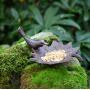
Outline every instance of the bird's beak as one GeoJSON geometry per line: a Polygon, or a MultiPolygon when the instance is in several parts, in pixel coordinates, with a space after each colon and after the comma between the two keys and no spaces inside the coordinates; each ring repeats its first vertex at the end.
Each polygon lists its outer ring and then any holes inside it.
{"type": "Polygon", "coordinates": [[[42,41],[44,45],[48,45],[48,43],[43,40],[40,41],[42,41]]]}
{"type": "Polygon", "coordinates": [[[47,45],[49,44],[45,42],[44,44],[47,45]]]}

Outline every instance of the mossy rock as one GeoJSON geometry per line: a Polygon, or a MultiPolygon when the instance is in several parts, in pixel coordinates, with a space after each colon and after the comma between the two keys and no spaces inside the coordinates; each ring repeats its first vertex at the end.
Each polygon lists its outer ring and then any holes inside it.
{"type": "Polygon", "coordinates": [[[90,90],[90,70],[87,70],[88,80],[88,87],[90,90]]]}
{"type": "MultiPolygon", "coordinates": [[[[24,68],[29,64],[31,64],[30,60],[31,52],[31,51],[25,42],[23,41],[24,42],[20,42],[5,50],[2,50],[4,51],[0,53],[0,88],[19,88],[19,79],[21,72],[23,69],[24,68]]],[[[37,36],[38,40],[40,38],[40,34],[38,39],[38,37],[37,36]]],[[[47,38],[47,36],[43,38],[43,39],[47,38]]],[[[50,40],[52,40],[51,38],[50,40]]],[[[49,37],[50,39],[50,36],[49,37]]]]}
{"type": "Polygon", "coordinates": [[[54,88],[63,89],[68,89],[73,88],[77,89],[82,88],[87,88],[87,76],[84,69],[80,66],[79,62],[75,57],[73,60],[68,63],[55,65],[49,66],[51,65],[42,65],[37,63],[30,65],[25,68],[21,77],[21,88],[34,89],[40,89],[42,88],[47,89],[45,88],[50,89],[56,89],[54,88]]]}
{"type": "Polygon", "coordinates": [[[58,38],[51,32],[43,32],[39,33],[31,37],[31,39],[40,40],[44,40],[49,43],[51,43],[52,40],[57,40],[58,38]]]}
{"type": "MultiPolygon", "coordinates": [[[[51,32],[41,32],[37,34],[36,34],[33,36],[31,37],[29,36],[27,37],[35,40],[44,40],[50,44],[53,40],[58,40],[58,37],[56,36],[51,32]]],[[[20,43],[25,44],[26,43],[22,37],[17,43],[20,43]]]]}
{"type": "Polygon", "coordinates": [[[18,83],[13,79],[17,78],[21,71],[29,62],[28,58],[30,55],[30,49],[29,51],[28,47],[24,46],[26,47],[19,45],[15,45],[10,48],[4,51],[0,54],[0,88],[18,88],[16,84],[18,83]],[[16,77],[13,77],[13,74],[15,76],[16,74],[16,77]]]}
{"type": "Polygon", "coordinates": [[[0,45],[0,53],[4,51],[5,50],[11,46],[7,45],[0,45]]]}

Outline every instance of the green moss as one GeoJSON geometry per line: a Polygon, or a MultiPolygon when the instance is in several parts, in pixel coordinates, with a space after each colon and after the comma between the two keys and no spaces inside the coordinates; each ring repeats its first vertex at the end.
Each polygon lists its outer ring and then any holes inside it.
{"type": "Polygon", "coordinates": [[[85,70],[87,71],[88,79],[88,87],[90,90],[90,70],[85,70]]]}
{"type": "Polygon", "coordinates": [[[5,50],[11,46],[7,45],[0,45],[0,53],[4,51],[5,50]]]}
{"type": "MultiPolygon", "coordinates": [[[[35,64],[37,63],[27,66],[24,71],[21,78],[21,88],[39,88],[37,89],[44,88],[65,88],[63,89],[67,88],[66,89],[70,88],[68,89],[73,88],[87,88],[87,76],[84,70],[80,65],[78,62],[78,65],[75,65],[73,62],[73,65],[71,64],[72,62],[65,64],[60,64],[52,66],[47,65],[35,64]]],[[[76,60],[73,60],[77,62],[77,59],[73,58],[76,60]]]]}
{"type": "Polygon", "coordinates": [[[14,84],[18,83],[17,82],[16,83],[14,79],[18,77],[19,76],[21,71],[29,62],[28,57],[29,59],[30,53],[30,51],[28,47],[27,46],[19,45],[18,44],[13,46],[12,47],[4,51],[2,51],[4,52],[0,54],[0,88],[16,88],[17,84],[16,87],[14,84]],[[17,75],[16,76],[16,77],[13,76],[17,75]]]}
{"type": "Polygon", "coordinates": [[[24,40],[22,37],[21,39],[16,42],[16,44],[18,44],[25,41],[24,40]]]}
{"type": "MultiPolygon", "coordinates": [[[[22,39],[15,45],[14,45],[6,50],[2,50],[4,51],[0,53],[0,88],[19,88],[19,80],[20,74],[23,68],[27,65],[31,63],[30,60],[30,55],[31,51],[30,50],[27,46],[27,45],[23,39],[22,39]]],[[[52,41],[52,36],[53,38],[56,37],[52,34],[48,33],[45,34],[44,32],[44,37],[42,38],[42,35],[43,34],[39,34],[35,35],[35,37],[35,38],[34,37],[34,36],[32,37],[31,38],[33,39],[39,39],[37,40],[41,39],[41,38],[45,40],[47,40],[48,37],[50,42],[52,41]]]]}

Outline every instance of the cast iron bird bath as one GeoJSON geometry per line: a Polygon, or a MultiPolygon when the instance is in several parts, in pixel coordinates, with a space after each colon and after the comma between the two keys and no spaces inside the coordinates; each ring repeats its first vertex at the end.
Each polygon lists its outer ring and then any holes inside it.
{"type": "Polygon", "coordinates": [[[33,40],[28,38],[25,34],[22,27],[19,27],[18,31],[24,39],[30,48],[32,48],[33,51],[32,56],[32,58],[33,56],[32,61],[43,64],[47,64],[51,65],[56,64],[67,62],[74,59],[72,58],[75,57],[79,59],[80,60],[82,60],[82,58],[79,54],[79,52],[78,54],[79,50],[75,48],[72,47],[72,43],[69,43],[65,45],[61,42],[57,41],[53,41],[51,45],[49,46],[47,46],[47,43],[43,40],[33,40]]]}

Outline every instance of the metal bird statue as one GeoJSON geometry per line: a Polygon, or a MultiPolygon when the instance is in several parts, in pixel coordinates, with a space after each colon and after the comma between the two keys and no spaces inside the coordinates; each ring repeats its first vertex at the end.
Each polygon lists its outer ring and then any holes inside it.
{"type": "Polygon", "coordinates": [[[32,49],[36,49],[44,45],[48,45],[47,44],[44,40],[33,40],[27,37],[22,27],[20,27],[19,26],[18,31],[20,34],[24,39],[30,48],[31,46],[32,49]]]}
{"type": "Polygon", "coordinates": [[[51,65],[56,64],[67,62],[74,59],[72,58],[75,57],[82,61],[83,61],[83,60],[79,53],[78,49],[74,48],[73,48],[71,43],[69,43],[65,45],[61,42],[57,41],[53,41],[51,45],[49,46],[47,46],[47,43],[43,40],[34,40],[30,39],[26,36],[22,27],[19,27],[18,31],[20,34],[25,40],[28,45],[32,50],[33,51],[32,56],[32,61],[43,64],[47,64],[51,65]]]}

